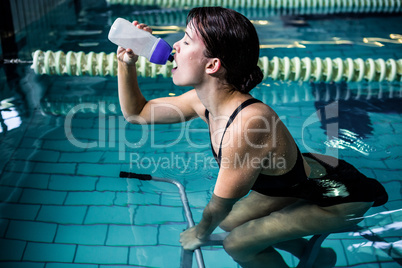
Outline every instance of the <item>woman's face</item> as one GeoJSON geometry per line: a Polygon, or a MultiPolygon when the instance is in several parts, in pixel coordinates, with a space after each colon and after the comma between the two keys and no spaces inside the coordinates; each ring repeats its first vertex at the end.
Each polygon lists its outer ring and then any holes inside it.
{"type": "Polygon", "coordinates": [[[208,59],[204,56],[205,46],[197,31],[193,28],[192,23],[188,23],[187,27],[183,38],[174,44],[173,47],[176,51],[176,53],[174,57],[177,67],[172,69],[172,75],[173,81],[176,85],[183,86],[192,86],[194,87],[202,83],[203,79],[205,75],[205,68],[207,64],[208,59]]]}

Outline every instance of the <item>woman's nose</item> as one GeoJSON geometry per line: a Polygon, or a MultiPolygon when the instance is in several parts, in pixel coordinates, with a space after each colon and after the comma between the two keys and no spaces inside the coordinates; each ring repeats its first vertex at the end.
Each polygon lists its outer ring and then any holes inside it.
{"type": "Polygon", "coordinates": [[[175,53],[179,52],[179,46],[177,41],[175,44],[174,42],[173,49],[177,52],[175,53]]]}

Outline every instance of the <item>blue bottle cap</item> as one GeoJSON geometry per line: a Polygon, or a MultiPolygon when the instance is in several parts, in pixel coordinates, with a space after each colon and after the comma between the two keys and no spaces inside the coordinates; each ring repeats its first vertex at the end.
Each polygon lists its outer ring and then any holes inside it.
{"type": "Polygon", "coordinates": [[[156,64],[160,64],[162,65],[166,64],[167,60],[169,60],[171,56],[172,47],[165,41],[163,39],[159,39],[159,40],[149,60],[151,62],[156,64]]]}

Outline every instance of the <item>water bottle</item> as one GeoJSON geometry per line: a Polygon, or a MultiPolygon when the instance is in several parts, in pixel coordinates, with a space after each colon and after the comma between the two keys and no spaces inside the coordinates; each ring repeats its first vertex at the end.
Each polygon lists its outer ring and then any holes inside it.
{"type": "Polygon", "coordinates": [[[148,32],[144,30],[139,29],[130,22],[122,18],[117,18],[111,27],[108,35],[108,39],[115,44],[120,46],[126,49],[128,48],[132,49],[135,54],[146,57],[150,62],[161,65],[166,64],[167,60],[173,61],[173,57],[171,54],[172,48],[167,42],[160,38],[154,36],[148,32]]]}

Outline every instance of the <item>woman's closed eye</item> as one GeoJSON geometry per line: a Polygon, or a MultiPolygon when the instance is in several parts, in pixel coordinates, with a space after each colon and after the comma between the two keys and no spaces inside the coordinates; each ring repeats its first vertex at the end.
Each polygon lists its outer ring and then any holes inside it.
{"type": "Polygon", "coordinates": [[[188,37],[187,39],[185,35],[182,39],[183,44],[185,45],[189,45],[188,37]]]}

